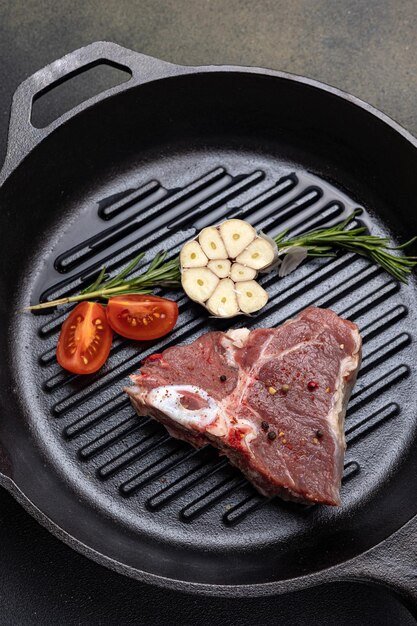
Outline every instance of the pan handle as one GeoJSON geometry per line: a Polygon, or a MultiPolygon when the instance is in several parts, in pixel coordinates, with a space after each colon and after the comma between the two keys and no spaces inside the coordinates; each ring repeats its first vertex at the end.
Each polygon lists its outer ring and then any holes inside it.
{"type": "Polygon", "coordinates": [[[417,618],[417,515],[395,533],[373,548],[343,565],[339,568],[334,568],[335,579],[340,580],[342,575],[343,579],[377,584],[385,587],[396,593],[413,614],[417,618]]]}
{"type": "MultiPolygon", "coordinates": [[[[6,157],[0,176],[0,185],[31,150],[63,122],[102,99],[130,88],[135,85],[176,74],[181,66],[175,65],[131,50],[110,42],[98,41],[68,54],[35,73],[20,84],[15,93],[12,101],[6,157]],[[131,79],[90,98],[63,115],[44,128],[35,128],[31,122],[32,105],[35,99],[59,84],[82,72],[103,62],[127,71],[131,74],[131,79]]],[[[185,66],[181,71],[188,71],[185,66]]]]}

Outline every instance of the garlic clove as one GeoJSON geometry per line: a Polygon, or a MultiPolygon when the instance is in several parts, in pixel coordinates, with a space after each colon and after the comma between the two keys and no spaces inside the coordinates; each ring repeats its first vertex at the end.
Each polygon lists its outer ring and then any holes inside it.
{"type": "Polygon", "coordinates": [[[192,268],[184,269],[182,273],[182,285],[185,292],[192,300],[203,303],[212,295],[219,281],[218,277],[206,267],[202,267],[198,268],[192,268]]]}
{"type": "Polygon", "coordinates": [[[268,293],[254,280],[237,283],[235,284],[235,288],[239,307],[242,312],[249,314],[259,310],[268,302],[268,293]]]}
{"type": "Polygon", "coordinates": [[[252,241],[242,253],[236,258],[236,262],[254,269],[257,270],[261,270],[271,265],[276,258],[277,254],[277,248],[272,246],[270,242],[261,237],[257,237],[254,241],[252,241]]]}
{"type": "Polygon", "coordinates": [[[200,233],[198,237],[199,243],[203,251],[209,259],[222,259],[228,256],[225,246],[218,230],[216,227],[208,227],[203,229],[200,233]]]}
{"type": "Polygon", "coordinates": [[[198,267],[202,267],[207,265],[208,259],[198,242],[194,240],[185,244],[182,248],[180,254],[180,260],[181,266],[185,268],[198,267]]]}
{"type": "Polygon", "coordinates": [[[227,259],[218,259],[216,260],[210,260],[207,266],[210,270],[220,278],[228,278],[231,266],[231,261],[227,259]]]}
{"type": "Polygon", "coordinates": [[[206,303],[207,309],[214,315],[226,318],[236,316],[239,312],[239,308],[235,291],[235,286],[232,280],[228,278],[223,278],[218,284],[213,293],[206,303]]]}
{"type": "Polygon", "coordinates": [[[255,278],[257,273],[256,270],[253,269],[240,264],[241,263],[233,263],[231,267],[230,273],[230,277],[234,282],[238,282],[251,280],[255,278]]]}
{"type": "Polygon", "coordinates": [[[245,221],[237,219],[229,219],[220,224],[219,229],[229,258],[234,259],[255,239],[256,235],[255,229],[245,221]]]}

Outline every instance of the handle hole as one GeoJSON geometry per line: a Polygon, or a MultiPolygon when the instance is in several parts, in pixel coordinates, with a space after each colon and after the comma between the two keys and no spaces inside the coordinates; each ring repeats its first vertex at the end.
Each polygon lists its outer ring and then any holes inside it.
{"type": "Polygon", "coordinates": [[[100,60],[78,69],[55,82],[36,94],[32,104],[31,123],[37,128],[44,128],[62,115],[88,99],[107,90],[130,80],[132,74],[128,68],[113,62],[100,60]]]}

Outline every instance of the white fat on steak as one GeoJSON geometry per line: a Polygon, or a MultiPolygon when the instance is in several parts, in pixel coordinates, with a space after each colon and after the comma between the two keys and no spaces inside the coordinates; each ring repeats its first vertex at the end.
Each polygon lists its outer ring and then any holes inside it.
{"type": "Polygon", "coordinates": [[[223,336],[221,340],[222,345],[226,350],[225,354],[226,356],[227,364],[232,367],[236,367],[235,354],[236,348],[240,349],[244,346],[249,336],[250,332],[247,328],[242,328],[240,329],[232,329],[226,332],[223,336]]]}
{"type": "Polygon", "coordinates": [[[207,430],[211,425],[216,427],[216,435],[221,436],[220,430],[224,429],[225,421],[219,406],[215,400],[204,390],[198,387],[190,385],[168,385],[155,388],[148,393],[146,401],[147,405],[163,413],[171,419],[185,427],[194,427],[198,429],[207,430]],[[187,408],[183,403],[187,394],[191,394],[195,397],[199,397],[205,405],[197,409],[187,408]]]}

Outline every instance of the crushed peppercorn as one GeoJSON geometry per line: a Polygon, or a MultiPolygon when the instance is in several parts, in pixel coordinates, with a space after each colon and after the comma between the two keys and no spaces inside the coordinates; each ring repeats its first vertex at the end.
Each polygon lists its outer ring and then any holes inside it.
{"type": "Polygon", "coordinates": [[[269,431],[267,437],[268,435],[268,439],[272,441],[272,440],[276,439],[276,432],[272,431],[269,431]]]}
{"type": "Polygon", "coordinates": [[[277,392],[277,391],[274,387],[270,386],[268,389],[269,394],[271,395],[275,395],[277,392]]]}
{"type": "Polygon", "coordinates": [[[262,421],[261,424],[261,428],[266,431],[267,430],[269,429],[269,425],[267,421],[262,421]]]}
{"type": "Polygon", "coordinates": [[[281,390],[285,393],[287,393],[289,391],[290,387],[288,384],[284,384],[281,386],[281,390]]]}
{"type": "Polygon", "coordinates": [[[226,377],[223,373],[221,376],[220,374],[220,378],[219,376],[221,382],[225,382],[227,378],[226,377]]]}
{"type": "Polygon", "coordinates": [[[324,433],[323,432],[322,430],[318,429],[316,432],[316,437],[318,438],[322,438],[324,433]]]}
{"type": "Polygon", "coordinates": [[[313,442],[315,445],[318,444],[318,440],[315,436],[313,439],[313,442]]]}

